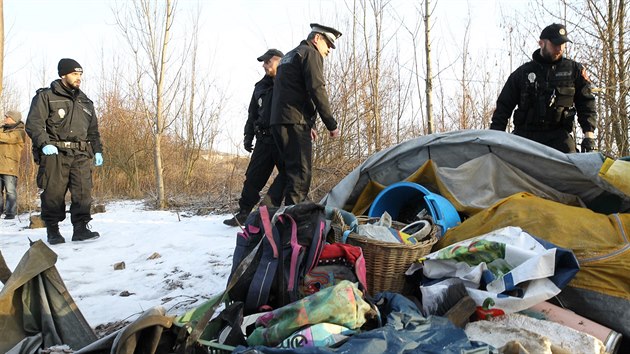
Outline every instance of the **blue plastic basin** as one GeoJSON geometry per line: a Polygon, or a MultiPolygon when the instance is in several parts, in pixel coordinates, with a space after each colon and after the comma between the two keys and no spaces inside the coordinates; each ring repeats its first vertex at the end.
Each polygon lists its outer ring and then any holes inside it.
{"type": "Polygon", "coordinates": [[[416,183],[410,182],[398,182],[389,186],[379,193],[371,205],[368,216],[371,217],[381,217],[386,210],[390,214],[393,220],[397,220],[402,207],[410,205],[417,202],[419,207],[425,208],[430,214],[437,225],[441,226],[442,232],[440,238],[450,228],[459,224],[461,220],[454,206],[445,198],[440,195],[431,192],[424,187],[416,183]]]}

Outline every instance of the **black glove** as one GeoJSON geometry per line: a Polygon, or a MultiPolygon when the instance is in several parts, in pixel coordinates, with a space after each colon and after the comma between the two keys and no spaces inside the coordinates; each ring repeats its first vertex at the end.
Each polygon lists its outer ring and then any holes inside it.
{"type": "Polygon", "coordinates": [[[592,138],[590,138],[584,137],[581,143],[581,152],[583,153],[595,151],[595,140],[592,138]]]}
{"type": "Polygon", "coordinates": [[[247,135],[246,135],[244,139],[244,149],[247,151],[251,153],[253,150],[253,136],[247,135]]]}

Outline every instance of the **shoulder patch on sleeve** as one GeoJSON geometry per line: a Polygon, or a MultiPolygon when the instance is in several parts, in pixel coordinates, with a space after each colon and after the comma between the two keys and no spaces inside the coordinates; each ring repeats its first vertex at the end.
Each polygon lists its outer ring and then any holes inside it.
{"type": "Polygon", "coordinates": [[[288,53],[287,53],[280,61],[279,65],[287,64],[292,62],[294,57],[296,53],[297,52],[293,51],[288,53]]]}

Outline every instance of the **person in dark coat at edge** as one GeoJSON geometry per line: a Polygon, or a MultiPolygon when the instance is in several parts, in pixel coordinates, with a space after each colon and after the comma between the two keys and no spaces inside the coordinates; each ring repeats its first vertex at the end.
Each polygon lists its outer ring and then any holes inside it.
{"type": "MultiPolygon", "coordinates": [[[[244,130],[244,149],[252,154],[245,175],[245,179],[239,202],[239,210],[235,216],[222,222],[227,225],[232,226],[243,225],[247,217],[256,204],[260,201],[260,192],[267,182],[272,173],[275,165],[280,171],[280,159],[279,152],[272,137],[270,127],[271,104],[274,85],[274,80],[280,60],[284,55],[281,51],[274,49],[269,49],[261,56],[256,59],[261,62],[266,75],[260,81],[255,84],[248,111],[248,117],[244,130]],[[253,145],[254,136],[257,144],[253,145]]],[[[265,195],[261,204],[278,208],[282,202],[284,186],[283,175],[278,175],[265,195]]]]}
{"type": "Polygon", "coordinates": [[[39,89],[32,100],[26,123],[26,132],[32,140],[35,161],[39,164],[37,176],[37,186],[43,190],[41,194],[41,218],[46,223],[48,243],[52,245],[66,242],[59,230],[59,223],[66,218],[65,195],[69,189],[71,196],[70,214],[73,227],[72,241],[84,241],[99,238],[99,233],[88,229],[88,224],[91,220],[92,159],[96,167],[103,164],[102,149],[96,114],[93,103],[80,89],[83,71],[81,65],[73,59],[63,58],[58,62],[58,74],[61,78],[52,82],[49,88],[39,89]]]}
{"type": "Polygon", "coordinates": [[[540,49],[534,52],[531,61],[521,66],[510,75],[497,100],[496,109],[493,114],[490,129],[505,131],[508,122],[514,108],[518,105],[513,117],[514,125],[514,134],[533,140],[566,153],[576,152],[576,145],[572,134],[576,112],[578,117],[578,122],[583,132],[581,152],[589,152],[595,149],[594,131],[596,127],[596,115],[595,98],[592,93],[590,81],[582,64],[563,57],[567,41],[571,42],[568,38],[565,26],[558,24],[552,24],[543,29],[539,42],[540,49]]]}
{"type": "Polygon", "coordinates": [[[335,49],[335,40],[341,36],[340,32],[333,28],[314,23],[310,25],[312,30],[306,39],[284,56],[280,62],[275,82],[272,106],[271,121],[272,134],[279,149],[283,164],[280,173],[285,175],[286,181],[284,196],[285,205],[297,204],[307,199],[312,177],[312,140],[318,138],[315,126],[317,112],[332,137],[336,137],[340,134],[337,123],[332,114],[323,74],[323,59],[328,56],[331,48],[335,49]]]}

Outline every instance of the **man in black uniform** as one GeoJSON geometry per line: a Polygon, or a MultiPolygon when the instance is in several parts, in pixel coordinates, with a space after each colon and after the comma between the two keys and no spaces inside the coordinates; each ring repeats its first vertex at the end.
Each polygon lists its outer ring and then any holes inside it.
{"type": "Polygon", "coordinates": [[[566,42],[570,42],[565,27],[560,24],[553,24],[546,27],[541,33],[539,43],[540,49],[535,51],[532,56],[533,60],[521,66],[510,75],[497,100],[497,106],[492,118],[490,129],[504,131],[514,108],[519,105],[514,114],[514,134],[533,140],[566,153],[576,152],[575,141],[571,135],[576,112],[584,135],[581,145],[581,152],[589,152],[595,150],[594,132],[596,125],[596,117],[595,100],[585,68],[579,63],[563,57],[566,42]]]}
{"type": "MultiPolygon", "coordinates": [[[[280,162],[279,153],[271,134],[270,127],[271,104],[274,81],[280,59],[285,55],[277,49],[270,49],[256,60],[263,62],[265,75],[255,86],[250,102],[247,119],[244,130],[244,147],[246,151],[253,152],[248,166],[239,204],[239,210],[234,217],[223,221],[225,225],[234,226],[242,225],[253,208],[260,200],[260,192],[267,182],[275,166],[279,166],[280,162]],[[256,142],[255,147],[252,143],[256,136],[256,142]]],[[[282,201],[284,185],[283,176],[277,175],[263,200],[264,205],[279,207],[282,201]]]]}
{"type": "Polygon", "coordinates": [[[276,78],[272,104],[271,123],[273,137],[280,151],[283,164],[280,173],[284,175],[286,179],[284,198],[286,205],[292,205],[306,200],[310,186],[312,173],[312,140],[317,137],[315,126],[316,112],[319,114],[331,137],[337,137],[340,133],[331,111],[323,74],[323,59],[329,54],[330,48],[335,48],[334,41],[341,36],[340,32],[333,28],[316,24],[311,24],[312,31],[305,40],[301,41],[300,45],[285,55],[280,62],[276,78]]]}
{"type": "Polygon", "coordinates": [[[96,166],[103,164],[102,149],[96,114],[92,102],[80,89],[83,70],[80,64],[72,59],[64,58],[59,61],[58,66],[59,79],[52,82],[49,88],[39,89],[32,101],[26,124],[26,132],[32,140],[36,159],[39,164],[37,184],[43,191],[41,195],[41,216],[47,227],[47,237],[50,244],[64,243],[65,239],[60,235],[58,223],[65,219],[65,194],[70,189],[71,197],[71,221],[74,227],[72,241],[81,241],[98,238],[99,234],[88,229],[87,225],[91,219],[91,190],[92,186],[91,165],[92,157],[96,166]]]}

